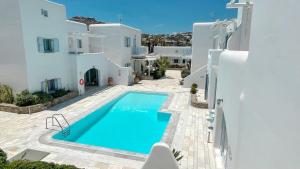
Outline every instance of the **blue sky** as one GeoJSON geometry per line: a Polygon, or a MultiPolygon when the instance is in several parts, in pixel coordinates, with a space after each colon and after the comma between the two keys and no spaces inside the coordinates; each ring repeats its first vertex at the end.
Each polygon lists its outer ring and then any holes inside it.
{"type": "Polygon", "coordinates": [[[65,5],[67,9],[67,14],[68,18],[75,16],[83,16],[92,17],[105,22],[119,22],[119,17],[122,16],[122,23],[141,29],[144,33],[156,33],[154,34],[192,31],[192,24],[195,22],[201,22],[214,21],[218,19],[234,18],[236,15],[236,11],[232,9],[226,9],[225,5],[230,0],[51,0],[65,5]]]}

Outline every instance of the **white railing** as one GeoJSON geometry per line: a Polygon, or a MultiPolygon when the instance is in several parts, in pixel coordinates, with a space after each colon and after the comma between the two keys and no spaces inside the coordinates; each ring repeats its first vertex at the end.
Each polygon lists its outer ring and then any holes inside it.
{"type": "Polygon", "coordinates": [[[136,47],[133,52],[133,55],[145,55],[149,53],[148,48],[149,47],[143,46],[139,46],[141,47],[136,47]]]}

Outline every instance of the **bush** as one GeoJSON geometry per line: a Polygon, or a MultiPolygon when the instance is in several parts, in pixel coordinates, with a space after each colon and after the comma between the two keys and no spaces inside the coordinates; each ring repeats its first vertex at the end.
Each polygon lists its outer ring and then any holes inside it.
{"type": "Polygon", "coordinates": [[[198,88],[192,87],[190,91],[191,94],[196,94],[197,93],[197,89],[198,88]]]}
{"type": "Polygon", "coordinates": [[[14,98],[12,90],[8,85],[0,85],[0,103],[7,103],[12,104],[14,100],[14,98]]]}
{"type": "Polygon", "coordinates": [[[5,164],[6,166],[7,160],[7,156],[5,152],[4,151],[0,149],[0,168],[4,168],[5,164]]]}
{"type": "Polygon", "coordinates": [[[193,83],[191,87],[192,88],[198,88],[198,85],[194,83],[193,83]]]}
{"type": "Polygon", "coordinates": [[[55,92],[55,93],[50,94],[55,98],[61,97],[67,94],[68,93],[70,92],[64,89],[60,89],[56,91],[55,92]]]}
{"type": "Polygon", "coordinates": [[[41,92],[35,92],[34,94],[33,92],[34,102],[36,104],[40,104],[48,102],[52,100],[53,100],[53,96],[49,94],[41,92]]]}
{"type": "Polygon", "coordinates": [[[31,93],[30,94],[28,90],[25,90],[23,91],[19,94],[17,94],[15,100],[15,104],[18,106],[28,106],[36,104],[35,101],[36,97],[34,97],[31,93]]]}
{"type": "Polygon", "coordinates": [[[44,162],[40,161],[35,161],[35,162],[24,160],[18,160],[8,163],[5,167],[5,169],[78,169],[78,168],[72,165],[62,165],[51,163],[44,162]]]}
{"type": "Polygon", "coordinates": [[[181,77],[184,78],[190,75],[190,70],[186,68],[182,70],[181,73],[181,77]]]}
{"type": "Polygon", "coordinates": [[[153,76],[154,79],[160,79],[162,76],[163,78],[162,71],[158,69],[154,71],[153,76]]]}
{"type": "Polygon", "coordinates": [[[51,163],[44,162],[38,161],[34,162],[25,160],[19,160],[11,162],[8,162],[6,153],[2,150],[0,148],[0,169],[78,169],[78,168],[72,165],[62,165],[51,163]]]}

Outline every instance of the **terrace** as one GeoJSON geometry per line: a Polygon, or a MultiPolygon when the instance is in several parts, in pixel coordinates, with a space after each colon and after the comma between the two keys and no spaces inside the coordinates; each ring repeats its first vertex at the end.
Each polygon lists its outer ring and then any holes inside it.
{"type": "Polygon", "coordinates": [[[180,163],[180,168],[185,169],[203,168],[204,169],[214,169],[215,165],[211,149],[213,144],[207,143],[208,133],[206,116],[208,112],[207,109],[198,109],[191,106],[189,102],[190,94],[188,90],[181,87],[178,83],[180,76],[180,71],[167,71],[167,78],[154,81],[142,81],[138,84],[133,86],[116,86],[95,92],[89,92],[84,95],[64,103],[51,108],[42,112],[30,115],[20,115],[4,112],[0,112],[0,146],[8,153],[9,159],[27,148],[43,151],[51,153],[41,161],[53,162],[63,164],[72,164],[82,168],[119,169],[140,169],[144,163],[143,160],[127,158],[126,156],[121,156],[108,154],[95,151],[83,151],[79,149],[74,149],[41,143],[41,136],[49,131],[45,128],[45,118],[57,112],[63,113],[69,121],[79,120],[77,119],[88,114],[94,107],[98,107],[106,102],[126,91],[137,91],[166,92],[173,95],[166,109],[179,114],[178,122],[171,147],[182,151],[184,156],[180,163]]]}

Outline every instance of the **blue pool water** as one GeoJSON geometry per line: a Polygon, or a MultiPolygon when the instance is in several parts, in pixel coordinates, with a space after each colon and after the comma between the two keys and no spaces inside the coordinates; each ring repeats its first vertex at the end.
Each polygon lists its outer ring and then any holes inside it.
{"type": "Polygon", "coordinates": [[[159,112],[160,108],[167,99],[168,95],[164,94],[145,93],[137,92],[128,92],[96,110],[72,125],[71,126],[71,134],[65,138],[60,132],[53,136],[54,139],[68,141],[83,144],[103,147],[145,154],[149,153],[153,144],[160,141],[169,121],[171,114],[159,112]]]}

